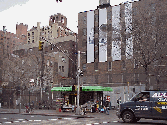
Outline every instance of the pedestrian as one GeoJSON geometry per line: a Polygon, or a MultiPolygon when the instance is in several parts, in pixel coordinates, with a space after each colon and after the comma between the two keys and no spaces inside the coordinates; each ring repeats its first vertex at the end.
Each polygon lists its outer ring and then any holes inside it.
{"type": "Polygon", "coordinates": [[[109,111],[108,108],[109,108],[106,102],[106,105],[104,107],[104,112],[108,115],[109,115],[109,111]]]}
{"type": "Polygon", "coordinates": [[[118,109],[121,103],[121,97],[117,99],[117,103],[118,107],[118,109]]]}
{"type": "Polygon", "coordinates": [[[103,103],[104,107],[106,104],[106,98],[104,96],[103,103]]]}

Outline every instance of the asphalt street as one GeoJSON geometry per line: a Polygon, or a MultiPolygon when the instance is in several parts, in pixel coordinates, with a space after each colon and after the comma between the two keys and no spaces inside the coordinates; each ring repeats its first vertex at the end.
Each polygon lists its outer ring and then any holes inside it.
{"type": "MultiPolygon", "coordinates": [[[[116,113],[115,115],[116,111],[114,110],[110,110],[110,115],[108,115],[104,113],[88,113],[84,116],[79,116],[74,114],[76,113],[68,112],[55,112],[55,110],[36,110],[33,112],[29,114],[28,113],[24,113],[24,109],[23,112],[20,114],[18,114],[18,111],[7,112],[7,109],[6,112],[5,112],[1,110],[0,113],[0,124],[21,125],[29,124],[33,124],[38,125],[36,124],[47,125],[94,125],[98,124],[105,125],[129,125],[129,123],[123,123],[123,121],[122,120],[117,118],[116,113]]],[[[142,119],[140,121],[136,123],[132,123],[132,125],[141,125],[139,124],[146,125],[167,125],[167,121],[161,120],[142,119]]]]}

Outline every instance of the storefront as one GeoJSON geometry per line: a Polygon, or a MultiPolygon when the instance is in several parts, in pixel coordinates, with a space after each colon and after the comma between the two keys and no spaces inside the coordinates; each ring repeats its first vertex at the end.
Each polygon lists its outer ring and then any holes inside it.
{"type": "MultiPolygon", "coordinates": [[[[90,102],[96,104],[94,103],[98,103],[101,108],[103,104],[103,92],[106,91],[113,91],[110,87],[94,86],[81,86],[80,89],[80,105],[84,105],[86,103],[90,102]]],[[[63,105],[67,107],[72,107],[72,105],[77,105],[77,89],[74,91],[72,91],[72,86],[68,87],[54,87],[50,90],[53,91],[61,91],[61,97],[65,98],[64,99],[63,105]]]]}
{"type": "Polygon", "coordinates": [[[100,108],[101,106],[102,108],[103,102],[104,97],[103,99],[103,93],[104,91],[108,91],[112,92],[113,90],[113,89],[109,87],[95,86],[82,86],[81,96],[83,93],[83,97],[85,97],[80,99],[81,104],[80,102],[81,105],[87,103],[85,102],[91,101],[91,102],[99,104],[100,108]]]}

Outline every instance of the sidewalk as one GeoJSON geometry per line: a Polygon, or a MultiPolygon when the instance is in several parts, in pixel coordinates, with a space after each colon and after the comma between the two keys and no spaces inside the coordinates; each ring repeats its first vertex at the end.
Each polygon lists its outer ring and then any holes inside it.
{"type": "MultiPolygon", "coordinates": [[[[94,118],[92,117],[101,118],[99,117],[104,116],[108,118],[115,116],[116,112],[115,110],[109,110],[110,114],[111,115],[107,115],[104,113],[91,113],[89,112],[85,115],[76,115],[75,112],[56,112],[56,110],[34,110],[30,113],[26,113],[25,110],[26,109],[21,109],[21,113],[20,114],[23,115],[40,115],[51,116],[66,117],[70,117],[85,118],[94,118]]],[[[19,113],[19,109],[6,109],[0,108],[0,114],[19,114],[19,113]]]]}

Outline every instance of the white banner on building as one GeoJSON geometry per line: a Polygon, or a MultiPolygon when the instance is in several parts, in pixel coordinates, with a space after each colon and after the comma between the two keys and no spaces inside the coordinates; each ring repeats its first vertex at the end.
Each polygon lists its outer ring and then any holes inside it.
{"type": "Polygon", "coordinates": [[[91,11],[87,12],[87,63],[95,62],[94,61],[94,11],[91,11]]]}
{"type": "Polygon", "coordinates": [[[132,3],[129,3],[125,4],[125,20],[126,34],[127,38],[126,36],[126,52],[125,50],[126,59],[131,59],[133,56],[133,46],[132,31],[132,3]]]}
{"type": "Polygon", "coordinates": [[[99,9],[99,62],[103,62],[107,61],[107,10],[106,8],[104,9],[99,9]]]}
{"type": "Polygon", "coordinates": [[[117,60],[121,60],[121,37],[120,30],[121,32],[120,19],[120,6],[116,6],[112,7],[112,30],[113,28],[112,35],[112,59],[113,61],[117,60]]]}

